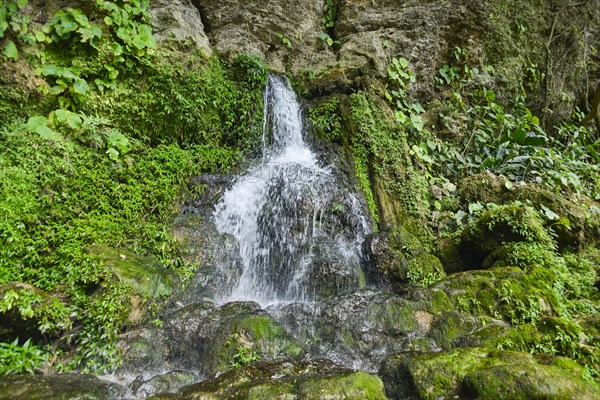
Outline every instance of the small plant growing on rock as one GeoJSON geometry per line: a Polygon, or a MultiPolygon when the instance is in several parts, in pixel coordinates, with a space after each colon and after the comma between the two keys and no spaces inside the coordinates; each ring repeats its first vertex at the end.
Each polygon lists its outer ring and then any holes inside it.
{"type": "Polygon", "coordinates": [[[227,342],[227,346],[234,348],[235,352],[232,357],[230,364],[230,368],[240,368],[253,362],[261,359],[260,355],[250,346],[246,343],[242,336],[238,333],[233,333],[229,338],[227,342]]]}

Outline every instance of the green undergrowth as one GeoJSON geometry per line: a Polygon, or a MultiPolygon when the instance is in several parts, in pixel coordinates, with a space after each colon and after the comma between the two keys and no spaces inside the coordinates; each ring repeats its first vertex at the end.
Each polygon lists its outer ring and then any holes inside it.
{"type": "MultiPolygon", "coordinates": [[[[0,329],[0,353],[5,373],[30,372],[45,368],[104,371],[120,363],[116,340],[126,323],[134,288],[122,281],[101,256],[85,249],[105,247],[121,249],[159,262],[186,284],[196,267],[183,261],[168,225],[177,211],[178,200],[189,194],[187,183],[192,174],[228,170],[244,155],[256,151],[260,138],[263,89],[268,69],[255,57],[243,55],[230,64],[215,58],[206,59],[201,52],[158,48],[149,25],[148,0],[82,2],[82,9],[61,9],[43,25],[36,23],[27,26],[27,36],[21,36],[12,23],[9,30],[0,31],[1,45],[10,39],[19,51],[0,58],[0,274],[0,318],[15,325],[0,329]],[[10,367],[21,357],[32,362],[21,369],[10,367]]],[[[9,19],[28,20],[21,7],[11,6],[9,19]]],[[[151,298],[142,300],[152,310],[151,298]]]]}

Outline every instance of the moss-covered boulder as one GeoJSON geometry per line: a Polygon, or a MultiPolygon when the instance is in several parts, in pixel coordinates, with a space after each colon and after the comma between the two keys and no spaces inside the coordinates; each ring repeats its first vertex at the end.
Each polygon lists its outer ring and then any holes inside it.
{"type": "Polygon", "coordinates": [[[386,400],[382,382],[378,377],[360,371],[352,370],[337,366],[326,360],[317,360],[301,363],[286,361],[254,364],[241,369],[232,370],[214,379],[185,387],[180,390],[178,398],[191,400],[208,399],[215,400],[236,399],[245,400],[254,399],[258,400],[285,399],[291,398],[300,399],[325,399],[329,398],[355,400],[386,400]]]}
{"type": "Polygon", "coordinates": [[[584,369],[574,362],[558,357],[537,359],[529,353],[521,352],[491,351],[480,348],[468,348],[436,353],[404,353],[388,357],[380,369],[380,375],[385,383],[387,395],[394,399],[431,399],[460,397],[465,398],[541,399],[598,398],[600,391],[598,387],[583,380],[584,369]]]}
{"type": "Polygon", "coordinates": [[[535,267],[526,271],[517,267],[504,267],[486,270],[468,271],[454,274],[434,286],[435,289],[441,289],[459,310],[468,314],[485,315],[514,323],[521,323],[534,321],[544,316],[554,315],[562,309],[560,298],[554,287],[558,279],[557,273],[542,267],[535,267]]]}
{"type": "Polygon", "coordinates": [[[153,258],[141,256],[126,250],[110,248],[108,246],[96,245],[91,246],[86,249],[89,253],[98,257],[109,266],[115,275],[124,283],[130,286],[136,294],[146,298],[151,298],[155,299],[164,296],[170,296],[173,292],[176,281],[175,276],[157,261],[153,258]]]}
{"type": "Polygon", "coordinates": [[[71,327],[70,311],[59,298],[29,284],[18,282],[11,282],[0,286],[0,341],[11,341],[17,338],[42,338],[42,335],[51,336],[71,327]]]}
{"type": "Polygon", "coordinates": [[[376,369],[385,356],[392,353],[411,350],[428,351],[438,348],[435,341],[427,336],[439,314],[450,311],[454,306],[443,290],[431,288],[416,291],[405,298],[385,292],[365,290],[327,299],[316,310],[307,305],[293,304],[277,311],[277,318],[284,323],[287,328],[307,346],[311,353],[323,357],[335,354],[335,360],[346,365],[354,365],[369,370],[376,369]]]}
{"type": "Polygon", "coordinates": [[[517,201],[530,205],[534,209],[543,217],[544,224],[556,234],[558,244],[562,247],[577,247],[586,241],[586,231],[585,227],[588,217],[584,209],[579,205],[560,195],[532,184],[513,184],[504,177],[495,175],[487,171],[464,178],[459,184],[459,193],[465,202],[472,203],[478,202],[484,204],[492,203],[499,204],[508,204],[517,201]]]}
{"type": "Polygon", "coordinates": [[[481,173],[469,176],[461,180],[458,185],[458,190],[461,197],[468,203],[474,203],[478,202],[483,204],[492,203],[501,204],[503,200],[503,196],[509,191],[507,184],[508,180],[504,177],[495,175],[487,171],[481,173]]]}
{"type": "Polygon", "coordinates": [[[402,226],[392,232],[384,232],[370,235],[365,242],[365,246],[370,262],[370,266],[367,272],[370,280],[377,283],[381,286],[397,291],[408,283],[425,283],[430,284],[445,277],[445,271],[439,259],[435,256],[426,252],[420,240],[402,226]]]}
{"type": "Polygon", "coordinates": [[[63,374],[64,375],[44,376],[24,376],[0,377],[0,400],[107,400],[122,398],[125,394],[123,388],[114,384],[104,382],[93,376],[87,375],[63,374]]]}
{"type": "Polygon", "coordinates": [[[472,268],[480,268],[486,257],[505,243],[522,242],[538,243],[550,247],[554,247],[554,240],[545,227],[543,220],[534,208],[517,202],[506,205],[496,206],[482,213],[479,219],[468,225],[462,234],[459,251],[464,263],[472,268]]]}
{"type": "Polygon", "coordinates": [[[163,329],[169,348],[169,359],[177,362],[180,366],[191,369],[198,369],[208,375],[223,372],[232,367],[246,364],[260,359],[265,361],[281,358],[294,358],[303,355],[303,348],[293,337],[289,335],[281,324],[274,319],[257,304],[250,302],[234,302],[221,306],[207,302],[186,306],[174,312],[165,318],[163,329]],[[199,366],[198,359],[202,361],[199,366]]]}

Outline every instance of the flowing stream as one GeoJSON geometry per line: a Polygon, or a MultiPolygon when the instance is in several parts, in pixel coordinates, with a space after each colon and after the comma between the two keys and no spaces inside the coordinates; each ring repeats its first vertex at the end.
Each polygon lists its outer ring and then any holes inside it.
{"type": "Polygon", "coordinates": [[[237,240],[241,271],[216,300],[223,303],[240,300],[257,302],[263,307],[294,302],[310,302],[322,297],[358,287],[364,279],[361,269],[361,243],[370,230],[369,223],[355,194],[340,185],[333,167],[320,165],[316,156],[304,140],[306,129],[302,115],[302,109],[294,92],[285,78],[270,75],[264,95],[263,150],[261,159],[248,169],[223,196],[214,212],[214,219],[219,233],[232,235],[237,240]],[[323,293],[314,287],[324,279],[330,279],[329,292],[323,293]]]}

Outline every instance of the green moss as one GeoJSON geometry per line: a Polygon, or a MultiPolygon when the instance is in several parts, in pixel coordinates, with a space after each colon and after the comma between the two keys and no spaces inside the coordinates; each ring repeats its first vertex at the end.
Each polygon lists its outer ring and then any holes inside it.
{"type": "Polygon", "coordinates": [[[170,296],[173,291],[174,277],[162,265],[152,258],[146,257],[142,257],[128,251],[115,249],[105,246],[96,245],[85,249],[107,264],[121,281],[132,287],[135,293],[147,298],[158,298],[164,296],[170,296]]]}
{"type": "Polygon", "coordinates": [[[600,393],[595,385],[585,382],[582,378],[584,371],[582,367],[572,363],[559,361],[548,363],[541,363],[528,353],[490,351],[479,348],[465,348],[444,352],[420,354],[409,353],[388,358],[382,369],[383,377],[389,390],[395,390],[395,395],[399,398],[414,396],[424,399],[451,398],[455,396],[469,398],[595,398],[600,393]]]}
{"type": "Polygon", "coordinates": [[[383,384],[379,378],[364,372],[359,371],[351,374],[326,378],[311,378],[299,384],[299,391],[302,397],[308,399],[312,399],[332,397],[342,398],[350,400],[382,400],[386,399],[383,388],[383,384]]]}
{"type": "Polygon", "coordinates": [[[303,353],[303,349],[297,341],[287,333],[283,326],[267,315],[256,315],[243,318],[238,324],[233,325],[233,330],[246,332],[250,339],[252,340],[257,351],[263,355],[268,354],[271,358],[275,358],[283,356],[293,358],[298,356],[303,353]]]}

